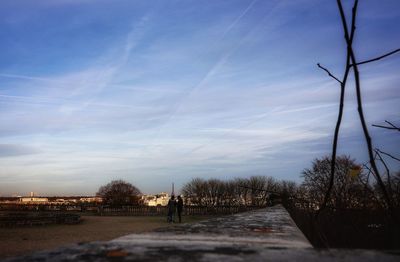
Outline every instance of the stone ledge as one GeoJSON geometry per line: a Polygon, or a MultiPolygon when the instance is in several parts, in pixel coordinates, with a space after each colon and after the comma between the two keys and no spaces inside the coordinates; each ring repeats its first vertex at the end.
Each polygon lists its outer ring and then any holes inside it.
{"type": "Polygon", "coordinates": [[[217,262],[238,261],[308,261],[312,262],[339,261],[358,261],[362,262],[385,261],[399,261],[400,253],[395,253],[360,250],[318,250],[310,248],[266,248],[256,245],[248,245],[228,243],[221,243],[215,246],[211,245],[199,245],[195,243],[185,245],[182,243],[171,242],[162,244],[158,243],[143,243],[125,244],[113,242],[96,242],[82,245],[77,245],[58,249],[53,251],[37,253],[31,256],[21,257],[10,259],[5,261],[12,262],[19,262],[26,261],[30,262],[47,261],[146,261],[209,261],[217,262]]]}
{"type": "Polygon", "coordinates": [[[147,243],[152,242],[156,243],[168,241],[180,241],[185,245],[188,243],[208,245],[218,245],[219,243],[252,244],[262,245],[263,247],[300,248],[311,248],[312,246],[295,224],[286,210],[280,205],[272,207],[228,216],[214,218],[192,224],[186,224],[157,229],[154,233],[144,234],[134,234],[125,236],[114,240],[113,242],[122,242],[126,243],[133,242],[137,243],[140,242],[147,243]]]}

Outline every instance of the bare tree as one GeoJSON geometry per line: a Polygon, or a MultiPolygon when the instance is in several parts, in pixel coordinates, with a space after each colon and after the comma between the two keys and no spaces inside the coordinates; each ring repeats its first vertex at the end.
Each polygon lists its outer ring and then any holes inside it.
{"type": "Polygon", "coordinates": [[[358,4],[358,0],[355,0],[353,4],[350,28],[348,28],[347,19],[342,4],[342,0],[337,0],[337,3],[344,32],[344,36],[347,46],[347,50],[345,72],[341,81],[327,69],[319,64],[317,65],[326,72],[331,77],[340,84],[341,88],[339,111],[334,137],[332,151],[332,157],[329,180],[323,201],[321,205],[321,211],[327,205],[334,185],[335,175],[336,156],[338,136],[341,123],[344,105],[344,93],[350,71],[352,69],[354,76],[357,98],[358,112],[364,135],[367,145],[367,149],[371,168],[379,186],[380,186],[382,192],[386,203],[393,216],[393,207],[391,199],[382,180],[374,158],[373,151],[372,140],[369,134],[363,111],[363,106],[361,96],[361,84],[358,66],[380,60],[400,51],[400,48],[375,58],[370,59],[360,62],[357,61],[353,47],[353,41],[356,28],[355,24],[358,4]]]}
{"type": "Polygon", "coordinates": [[[131,184],[122,180],[115,180],[105,185],[100,187],[96,195],[103,197],[103,203],[115,206],[127,205],[134,204],[138,204],[138,198],[139,194],[141,194],[140,190],[131,184]]]}
{"type": "Polygon", "coordinates": [[[213,206],[222,205],[246,205],[248,204],[256,206],[265,206],[267,203],[268,197],[271,191],[276,191],[278,187],[278,184],[276,180],[270,177],[262,176],[253,176],[249,178],[238,178],[226,181],[215,179],[204,180],[199,178],[194,178],[183,186],[182,193],[188,198],[192,204],[199,205],[213,206]]]}
{"type": "MultiPolygon", "coordinates": [[[[362,208],[366,198],[371,203],[372,196],[368,192],[364,190],[364,184],[360,181],[365,181],[365,175],[361,172],[360,165],[355,162],[355,160],[347,156],[340,156],[336,158],[335,171],[335,180],[330,199],[326,206],[337,209],[362,208]],[[360,170],[359,172],[354,175],[350,173],[356,170],[360,170]]],[[[327,157],[323,157],[325,158],[313,160],[312,168],[303,170],[303,174],[304,180],[303,185],[306,189],[308,193],[308,197],[310,202],[315,204],[316,207],[321,206],[324,201],[324,197],[326,189],[330,181],[330,174],[331,159],[327,157]]]]}
{"type": "Polygon", "coordinates": [[[184,185],[182,189],[182,193],[186,196],[186,199],[190,199],[190,200],[192,204],[201,205],[205,204],[206,190],[206,184],[205,186],[206,181],[200,178],[194,178],[189,182],[184,185]]]}
{"type": "Polygon", "coordinates": [[[237,185],[236,180],[228,180],[230,181],[226,181],[223,185],[224,187],[223,194],[221,197],[221,203],[224,205],[234,206],[235,205],[239,205],[240,203],[238,186],[237,185]]]}
{"type": "Polygon", "coordinates": [[[392,176],[391,190],[393,198],[394,204],[394,205],[398,210],[400,207],[400,171],[396,173],[392,176]]]}
{"type": "Polygon", "coordinates": [[[223,189],[223,184],[220,180],[216,179],[209,179],[206,183],[205,188],[206,186],[206,193],[205,197],[208,206],[215,206],[220,204],[222,198],[224,187],[223,189]]]}
{"type": "Polygon", "coordinates": [[[282,203],[285,205],[293,204],[293,201],[300,200],[299,198],[303,198],[304,197],[300,195],[299,197],[298,192],[298,188],[295,182],[291,181],[283,180],[277,184],[277,192],[279,192],[279,194],[282,200],[282,203]]]}
{"type": "Polygon", "coordinates": [[[244,178],[237,178],[233,181],[235,182],[236,190],[236,196],[240,204],[246,205],[249,201],[248,198],[250,194],[250,190],[248,187],[248,180],[244,178]]]}

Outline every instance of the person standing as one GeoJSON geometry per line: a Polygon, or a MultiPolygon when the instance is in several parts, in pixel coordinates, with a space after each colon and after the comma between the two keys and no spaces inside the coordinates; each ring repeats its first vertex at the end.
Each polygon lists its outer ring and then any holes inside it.
{"type": "Polygon", "coordinates": [[[177,198],[177,210],[179,221],[180,224],[181,222],[181,215],[183,208],[183,200],[181,196],[179,195],[177,198]]]}
{"type": "Polygon", "coordinates": [[[167,220],[169,223],[174,222],[174,218],[176,206],[175,198],[173,194],[168,202],[168,211],[167,220]]]}

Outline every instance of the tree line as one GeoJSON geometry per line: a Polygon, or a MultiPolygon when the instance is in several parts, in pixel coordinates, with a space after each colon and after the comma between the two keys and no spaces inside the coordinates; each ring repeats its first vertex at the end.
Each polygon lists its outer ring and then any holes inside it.
{"type": "MultiPolygon", "coordinates": [[[[253,176],[249,178],[237,178],[226,181],[215,179],[210,179],[206,180],[201,178],[195,178],[184,185],[181,191],[186,205],[213,206],[235,206],[239,205],[266,206],[271,199],[272,195],[278,196],[288,194],[296,189],[296,183],[288,181],[279,181],[271,177],[263,176],[253,176]]],[[[142,204],[139,200],[141,194],[140,190],[130,183],[122,180],[114,180],[107,184],[100,187],[96,195],[102,197],[103,204],[112,206],[133,205],[138,205],[142,204]]]]}
{"type": "MultiPolygon", "coordinates": [[[[319,209],[324,200],[325,193],[330,181],[330,173],[331,161],[329,156],[313,160],[311,168],[307,168],[303,170],[302,175],[303,180],[299,185],[292,181],[280,180],[267,176],[254,176],[247,178],[236,178],[228,180],[194,178],[183,186],[182,191],[187,204],[206,206],[231,205],[242,205],[265,206],[269,204],[273,200],[278,198],[286,205],[296,206],[298,208],[313,210],[319,209]]],[[[371,178],[371,171],[362,166],[349,156],[340,156],[336,158],[335,173],[336,174],[331,196],[327,204],[328,207],[335,209],[367,209],[386,208],[380,188],[371,178]]],[[[400,172],[398,172],[389,179],[384,179],[384,182],[396,207],[400,208],[400,172]]]]}
{"type": "Polygon", "coordinates": [[[271,196],[276,196],[288,191],[292,191],[296,186],[294,182],[286,181],[278,181],[272,177],[262,176],[254,176],[247,178],[237,178],[225,181],[213,178],[207,180],[199,178],[194,178],[183,186],[182,191],[186,201],[188,204],[206,206],[233,205],[241,205],[266,206],[271,199],[271,196]]]}
{"type": "MultiPolygon", "coordinates": [[[[213,206],[238,206],[242,205],[257,206],[266,206],[277,200],[281,201],[284,205],[307,210],[319,210],[324,200],[326,189],[330,183],[331,165],[331,160],[328,156],[313,160],[311,168],[304,169],[302,173],[303,180],[299,185],[292,181],[280,180],[267,176],[252,176],[248,178],[236,178],[227,180],[194,178],[183,186],[181,191],[186,205],[213,206]]],[[[332,209],[387,209],[381,189],[373,178],[372,171],[365,166],[364,167],[349,156],[340,156],[336,158],[335,171],[335,179],[330,198],[326,205],[332,209]]],[[[115,180],[100,188],[97,195],[103,197],[103,204],[114,206],[123,205],[140,205],[139,197],[141,193],[139,189],[131,184],[121,180],[115,180]]],[[[400,209],[400,171],[383,179],[392,202],[395,208],[400,209]]]]}

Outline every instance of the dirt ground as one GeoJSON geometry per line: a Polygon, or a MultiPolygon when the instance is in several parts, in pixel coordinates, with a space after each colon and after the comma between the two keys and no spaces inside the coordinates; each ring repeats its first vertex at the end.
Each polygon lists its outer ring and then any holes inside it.
{"type": "MultiPolygon", "coordinates": [[[[0,228],[0,259],[13,256],[26,255],[37,251],[51,249],[70,244],[93,241],[104,241],[113,239],[125,235],[133,233],[139,233],[151,231],[157,228],[171,225],[166,222],[166,217],[118,217],[82,216],[82,223],[74,225],[54,225],[27,227],[0,228]]],[[[195,222],[208,217],[185,217],[185,222],[195,222]]]]}

